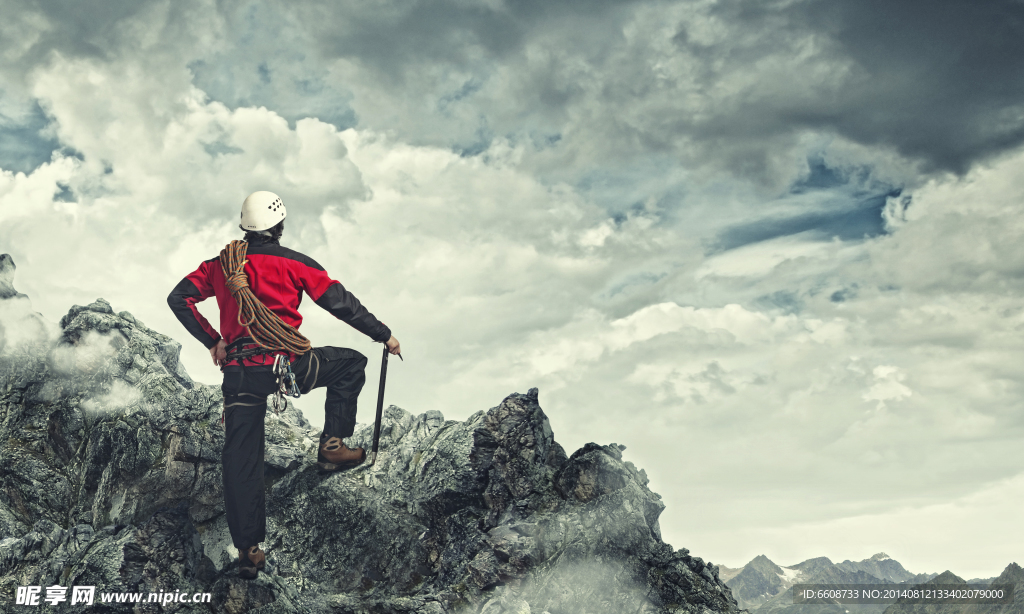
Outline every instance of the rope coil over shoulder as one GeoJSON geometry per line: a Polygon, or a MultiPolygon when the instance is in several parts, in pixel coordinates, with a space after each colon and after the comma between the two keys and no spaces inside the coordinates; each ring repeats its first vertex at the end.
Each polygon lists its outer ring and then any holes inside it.
{"type": "Polygon", "coordinates": [[[244,266],[248,261],[246,257],[247,245],[246,241],[234,240],[220,252],[220,261],[225,278],[225,285],[237,301],[239,309],[238,323],[245,327],[251,338],[261,347],[270,350],[281,350],[300,355],[307,353],[312,349],[310,341],[268,308],[254,295],[249,286],[244,266]]]}

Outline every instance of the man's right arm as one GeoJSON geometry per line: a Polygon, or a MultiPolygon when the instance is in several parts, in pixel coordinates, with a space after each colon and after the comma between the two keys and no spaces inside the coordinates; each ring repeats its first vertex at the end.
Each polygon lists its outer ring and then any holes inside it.
{"type": "Polygon", "coordinates": [[[188,331],[208,349],[214,347],[222,336],[210,324],[196,308],[197,303],[215,295],[212,283],[212,266],[219,265],[219,261],[215,258],[202,263],[198,269],[184,278],[171,292],[167,300],[169,306],[175,315],[188,331]]]}

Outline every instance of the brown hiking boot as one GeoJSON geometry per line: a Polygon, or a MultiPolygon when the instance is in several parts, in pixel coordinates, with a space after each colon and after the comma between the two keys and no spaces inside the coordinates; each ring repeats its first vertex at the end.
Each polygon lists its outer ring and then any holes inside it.
{"type": "Polygon", "coordinates": [[[257,545],[247,549],[239,549],[239,576],[246,579],[254,579],[260,570],[264,569],[265,565],[265,553],[257,545]]]}
{"type": "Polygon", "coordinates": [[[331,472],[351,468],[364,462],[366,455],[364,448],[349,449],[343,442],[341,438],[337,437],[327,438],[321,435],[317,464],[320,472],[331,472]]]}

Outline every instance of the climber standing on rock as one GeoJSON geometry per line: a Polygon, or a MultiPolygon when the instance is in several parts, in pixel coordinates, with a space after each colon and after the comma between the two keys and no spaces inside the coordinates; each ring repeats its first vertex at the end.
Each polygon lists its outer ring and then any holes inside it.
{"type": "Polygon", "coordinates": [[[298,310],[303,291],[321,307],[375,341],[385,343],[390,354],[400,354],[400,346],[390,329],[370,313],[358,300],[311,258],[279,244],[287,211],[278,195],[261,190],[248,196],[242,204],[240,228],[245,232],[244,241],[232,241],[218,257],[206,261],[180,282],[168,296],[168,304],[184,327],[210,350],[214,363],[220,365],[223,373],[225,440],[222,456],[226,515],[232,540],[239,552],[240,576],[252,579],[265,565],[265,555],[258,545],[265,539],[264,446],[264,422],[268,396],[279,391],[279,378],[293,373],[291,380],[301,393],[326,386],[325,423],[320,439],[317,466],[321,472],[339,471],[361,464],[367,456],[362,448],[349,449],[342,440],[354,432],[358,396],[364,384],[367,358],[355,350],[335,347],[314,347],[297,331],[303,319],[298,310]],[[198,302],[215,295],[220,312],[220,333],[195,309],[198,302]]]}

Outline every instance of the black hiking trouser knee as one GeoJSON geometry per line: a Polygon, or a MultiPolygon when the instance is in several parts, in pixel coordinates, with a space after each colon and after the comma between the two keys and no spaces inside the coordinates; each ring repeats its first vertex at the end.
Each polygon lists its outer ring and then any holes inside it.
{"type": "MultiPolygon", "coordinates": [[[[268,396],[277,390],[276,379],[272,372],[272,365],[262,366],[224,366],[222,389],[225,407],[225,441],[222,453],[223,479],[226,515],[232,540],[236,548],[245,549],[265,541],[266,525],[264,480],[265,420],[268,396]]],[[[365,382],[366,357],[354,350],[334,347],[319,347],[304,355],[292,365],[300,391],[305,394],[314,388],[327,387],[324,434],[328,437],[349,437],[354,431],[358,396],[365,382]]]]}

